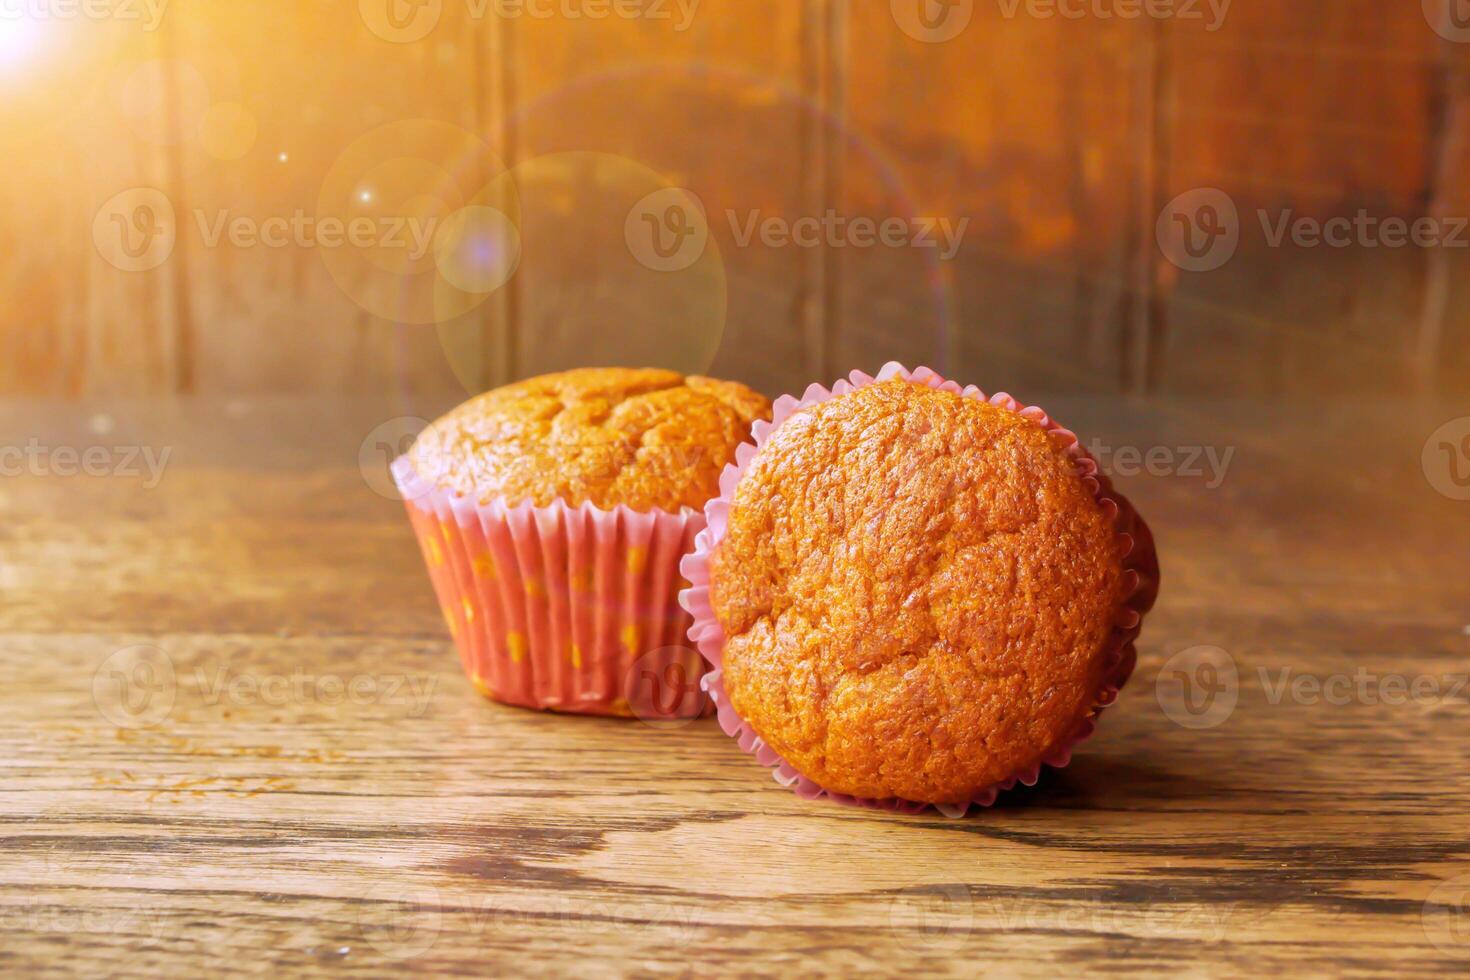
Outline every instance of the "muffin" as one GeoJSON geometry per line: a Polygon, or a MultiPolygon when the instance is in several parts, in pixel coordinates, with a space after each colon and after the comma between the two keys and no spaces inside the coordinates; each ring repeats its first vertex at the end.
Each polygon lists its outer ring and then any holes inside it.
{"type": "Polygon", "coordinates": [[[990,399],[933,375],[890,365],[875,379],[857,373],[830,392],[815,386],[800,400],[778,400],[774,427],[761,426],[707,510],[709,524],[683,568],[693,584],[683,599],[697,620],[691,634],[717,671],[706,678],[727,730],[804,793],[916,809],[929,804],[957,814],[1019,781],[1034,782],[1041,764],[1062,765],[1130,674],[1139,619],[1156,595],[1158,572],[1150,534],[1125,501],[1108,486],[1073,434],[1004,395],[990,399]]]}
{"type": "Polygon", "coordinates": [[[678,606],[679,562],[705,523],[699,508],[717,492],[719,475],[757,420],[769,418],[769,401],[743,385],[655,369],[595,368],[535,377],[473,397],[429,426],[393,468],[439,601],[471,682],[487,697],[514,705],[580,713],[686,719],[707,706],[698,684],[704,662],[683,643],[690,619],[678,606]]]}

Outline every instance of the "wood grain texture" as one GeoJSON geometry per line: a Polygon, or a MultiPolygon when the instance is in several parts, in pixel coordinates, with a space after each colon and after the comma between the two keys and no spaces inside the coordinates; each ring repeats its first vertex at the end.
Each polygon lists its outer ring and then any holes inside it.
{"type": "MultiPolygon", "coordinates": [[[[1158,206],[1193,188],[1216,187],[1229,194],[1240,212],[1240,250],[1226,266],[1208,274],[1180,273],[1159,261],[1166,282],[1157,377],[1168,392],[1301,389],[1340,393],[1347,378],[1383,391],[1441,383],[1447,391],[1459,388],[1446,375],[1424,368],[1418,344],[1421,318],[1406,311],[1443,300],[1440,266],[1459,261],[1463,248],[1390,248],[1355,233],[1346,248],[1270,242],[1266,223],[1364,214],[1375,220],[1432,214],[1431,199],[1456,195],[1446,184],[1464,185],[1463,173],[1447,180],[1439,158],[1448,148],[1442,105],[1450,96],[1439,68],[1443,42],[1430,28],[1420,4],[1235,4],[1216,32],[1199,22],[1168,21],[1160,39],[1174,68],[1166,93],[1168,154],[1158,206]]],[[[1437,341],[1431,358],[1447,362],[1437,341]]]]}
{"type": "Polygon", "coordinates": [[[522,375],[620,359],[741,378],[762,389],[777,390],[796,365],[817,371],[800,333],[805,269],[800,257],[741,232],[750,222],[808,213],[811,132],[822,107],[810,70],[809,5],[771,0],[704,0],[700,3],[628,4],[640,16],[513,17],[501,24],[512,40],[514,104],[507,129],[522,182],[526,246],[514,283],[522,375]],[[640,199],[665,187],[688,188],[703,206],[713,275],[703,275],[704,262],[688,270],[652,271],[636,261],[625,238],[627,216],[640,199]]]}
{"type": "Polygon", "coordinates": [[[929,5],[970,17],[954,37],[928,42],[903,29],[905,4],[827,0],[626,4],[593,17],[577,3],[314,1],[168,3],[155,30],[127,20],[56,20],[47,43],[0,58],[0,143],[10,175],[0,193],[0,389],[50,395],[398,390],[436,407],[483,387],[574,361],[679,360],[780,393],[863,360],[896,357],[988,372],[992,384],[1086,391],[1460,392],[1470,360],[1464,248],[1280,247],[1267,244],[1257,215],[1466,218],[1467,44],[1439,37],[1419,3],[1235,0],[1222,19],[1108,17],[1109,3],[1057,8],[1028,1],[929,5]],[[443,120],[481,138],[487,150],[466,182],[557,153],[608,153],[646,170],[638,178],[546,169],[530,201],[522,265],[507,287],[439,331],[407,324],[361,296],[389,297],[399,285],[391,270],[370,266],[344,285],[325,270],[321,247],[295,242],[281,248],[202,242],[198,218],[316,215],[323,178],[347,145],[380,126],[407,119],[443,120]],[[721,281],[688,287],[627,262],[615,219],[627,208],[618,193],[654,180],[687,186],[702,198],[720,257],[721,281]],[[1200,186],[1224,189],[1242,212],[1242,245],[1228,265],[1207,273],[1180,272],[1155,247],[1153,221],[1172,196],[1200,186]],[[950,261],[928,248],[771,245],[745,228],[826,216],[968,221],[950,261]],[[179,240],[161,266],[130,272],[101,258],[93,221],[119,191],[152,187],[175,205],[179,240]]]}
{"type": "MultiPolygon", "coordinates": [[[[247,5],[201,0],[170,12],[180,54],[172,81],[182,93],[202,79],[205,94],[194,117],[181,121],[179,197],[189,219],[185,238],[190,320],[196,334],[195,374],[200,391],[378,391],[400,383],[428,393],[458,388],[433,325],[424,325],[406,312],[421,291],[412,274],[396,275],[399,264],[360,260],[352,246],[331,246],[309,225],[282,247],[221,232],[220,220],[243,221],[256,230],[272,219],[348,217],[350,212],[323,206],[334,167],[358,140],[372,141],[355,177],[364,192],[381,195],[384,216],[416,217],[414,198],[442,197],[446,205],[423,216],[439,219],[459,204],[455,182],[474,190],[480,181],[455,170],[486,163],[432,150],[423,141],[388,135],[385,126],[423,122],[456,127],[467,145],[482,132],[481,99],[482,23],[471,18],[465,4],[444,4],[422,37],[412,21],[400,34],[353,3],[302,4],[280,0],[247,5]],[[213,114],[238,104],[245,121],[231,128],[227,112],[212,133],[213,114]],[[335,259],[349,272],[335,276],[327,264],[335,259]],[[426,161],[410,172],[406,158],[426,161]]],[[[464,318],[479,324],[483,310],[464,318]]]]}
{"type": "Polygon", "coordinates": [[[960,16],[970,5],[948,5],[964,28],[928,33],[893,13],[904,5],[846,4],[851,82],[845,93],[843,177],[835,207],[846,216],[939,218],[966,225],[955,254],[945,262],[934,248],[845,248],[840,251],[839,360],[891,357],[980,367],[1011,384],[1109,390],[1119,386],[1118,307],[1127,284],[1126,233],[1136,223],[1123,191],[1139,178],[1136,79],[1142,69],[1149,34],[1133,22],[1028,17],[1027,7],[977,3],[967,23],[960,16]]]}
{"type": "Polygon", "coordinates": [[[364,437],[396,410],[393,405],[277,399],[112,405],[105,426],[89,411],[34,403],[0,406],[0,426],[19,445],[34,435],[47,463],[0,482],[0,822],[0,964],[16,975],[272,972],[378,975],[397,969],[502,975],[938,973],[1100,973],[1440,975],[1470,966],[1470,737],[1466,733],[1467,594],[1465,506],[1435,493],[1421,468],[1421,446],[1456,406],[1364,403],[1311,414],[1246,402],[1101,402],[1078,397],[1047,405],[1090,441],[1157,531],[1166,588],[1144,631],[1137,675],[1071,766],[965,820],[899,816],[796,799],[706,720],[680,729],[527,712],[486,703],[464,682],[398,502],[376,494],[357,462],[364,437]],[[1212,728],[1184,728],[1169,666],[1176,654],[1203,644],[1223,648],[1238,668],[1237,705],[1212,728]],[[1401,704],[1353,694],[1340,703],[1283,689],[1302,676],[1322,682],[1356,673],[1434,682],[1436,695],[1401,704]],[[113,476],[60,476],[62,447],[107,446],[113,476]],[[158,480],[130,472],[121,449],[171,450],[158,480]],[[1169,450],[1139,476],[1129,451],[1169,450]],[[127,672],[135,646],[161,674],[127,672]],[[1187,447],[1210,447],[1223,467],[1190,457],[1187,447]]]}
{"type": "MultiPolygon", "coordinates": [[[[0,277],[0,391],[51,395],[130,394],[173,390],[181,367],[176,289],[180,270],[169,262],[136,272],[106,261],[94,236],[94,223],[120,195],[169,188],[168,109],[164,73],[153,69],[166,53],[166,33],[137,20],[58,20],[32,24],[7,14],[0,72],[0,153],[6,161],[6,177],[0,190],[0,254],[6,259],[0,277]]],[[[115,210],[130,220],[135,199],[125,196],[115,210]]],[[[117,231],[103,218],[99,233],[104,239],[117,231]]]]}

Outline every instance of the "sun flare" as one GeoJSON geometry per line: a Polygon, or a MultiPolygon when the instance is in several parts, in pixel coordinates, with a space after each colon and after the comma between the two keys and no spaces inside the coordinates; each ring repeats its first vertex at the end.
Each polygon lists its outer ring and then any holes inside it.
{"type": "Polygon", "coordinates": [[[40,48],[44,39],[43,25],[36,19],[22,12],[0,8],[0,72],[5,72],[24,62],[40,48]]]}

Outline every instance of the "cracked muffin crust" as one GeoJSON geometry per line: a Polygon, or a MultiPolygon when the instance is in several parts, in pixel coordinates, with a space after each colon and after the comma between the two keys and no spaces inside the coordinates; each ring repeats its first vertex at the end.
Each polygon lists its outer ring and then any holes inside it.
{"type": "Polygon", "coordinates": [[[732,707],[776,753],[820,787],[856,797],[959,804],[1034,764],[1093,713],[1115,618],[1126,599],[1123,549],[1109,516],[1084,482],[1059,436],[1006,408],[898,378],[866,386],[797,411],[769,435],[733,489],[725,535],[710,558],[710,603],[724,632],[723,682],[732,707]]]}
{"type": "Polygon", "coordinates": [[[415,470],[427,482],[459,494],[545,506],[558,499],[575,506],[587,501],[604,510],[623,504],[635,510],[698,508],[718,492],[718,475],[749,435],[752,422],[771,417],[767,398],[741,384],[657,369],[589,368],[539,376],[481,394],[443,416],[420,435],[409,455],[415,470]]]}

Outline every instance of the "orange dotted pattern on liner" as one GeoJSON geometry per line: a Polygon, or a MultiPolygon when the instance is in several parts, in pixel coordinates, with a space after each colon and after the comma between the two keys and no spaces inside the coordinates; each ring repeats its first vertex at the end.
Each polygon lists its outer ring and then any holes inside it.
{"type": "Polygon", "coordinates": [[[724,684],[733,708],[777,753],[817,784],[852,796],[957,803],[1039,759],[1093,710],[1115,616],[1125,600],[1123,555],[1111,521],[1082,479],[1060,439],[1014,411],[895,378],[815,405],[790,416],[762,447],[735,488],[726,535],[711,558],[711,602],[727,637],[723,657],[724,684]]]}
{"type": "Polygon", "coordinates": [[[524,635],[516,630],[506,633],[506,644],[512,663],[519,663],[525,659],[526,653],[526,639],[524,635]]]}
{"type": "MultiPolygon", "coordinates": [[[[439,602],[468,674],[499,700],[535,707],[598,713],[628,713],[620,692],[642,654],[687,644],[688,615],[677,604],[678,561],[703,523],[702,505],[718,491],[718,477],[756,420],[770,418],[770,401],[742,385],[657,369],[582,369],[531,379],[473,398],[428,427],[409,454],[414,471],[436,489],[412,496],[408,507],[439,602]],[[469,519],[461,508],[472,501],[498,504],[469,519]],[[499,503],[536,505],[534,520],[522,507],[501,511],[499,503]],[[566,511],[586,501],[598,506],[599,512],[566,511]]],[[[684,649],[685,666],[696,676],[704,667],[695,650],[684,649]]],[[[702,711],[708,701],[696,691],[679,710],[702,711]]]]}
{"type": "Polygon", "coordinates": [[[753,421],[770,418],[770,401],[741,384],[655,369],[587,368],[533,378],[479,395],[440,418],[420,436],[410,454],[419,476],[441,488],[486,501],[496,498],[545,506],[558,499],[576,506],[586,501],[607,510],[621,503],[637,511],[697,509],[718,492],[718,476],[748,435],[753,421]]]}
{"type": "MultiPolygon", "coordinates": [[[[534,708],[629,716],[628,691],[647,683],[638,659],[657,649],[696,678],[704,671],[703,660],[686,642],[689,618],[676,601],[679,562],[703,522],[697,515],[611,513],[600,515],[572,514],[550,523],[503,512],[464,522],[412,499],[406,503],[443,614],[468,676],[480,692],[495,700],[534,708]]],[[[671,707],[672,717],[689,717],[708,709],[708,700],[694,685],[671,707]]],[[[637,704],[663,704],[639,692],[637,704]]]]}

